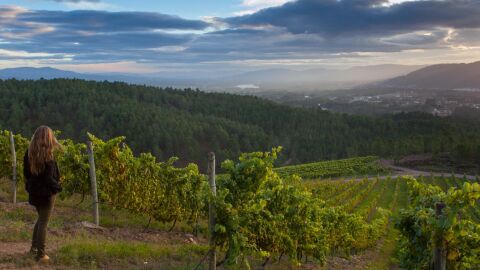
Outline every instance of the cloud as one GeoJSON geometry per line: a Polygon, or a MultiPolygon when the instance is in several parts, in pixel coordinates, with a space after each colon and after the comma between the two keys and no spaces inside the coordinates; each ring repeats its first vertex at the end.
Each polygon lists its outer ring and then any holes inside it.
{"type": "MultiPolygon", "coordinates": [[[[480,43],[480,1],[460,0],[387,1],[383,0],[301,0],[294,1],[280,0],[250,0],[243,2],[243,8],[257,10],[254,14],[223,18],[206,17],[202,20],[191,20],[172,15],[150,12],[117,12],[86,10],[63,11],[31,10],[13,6],[0,6],[0,50],[3,58],[23,60],[29,58],[46,62],[59,62],[88,67],[114,67],[103,63],[116,63],[126,70],[134,63],[140,63],[142,68],[148,66],[164,66],[177,70],[183,68],[191,70],[197,68],[199,72],[216,72],[214,67],[248,67],[288,65],[318,65],[328,63],[358,63],[375,60],[383,63],[405,56],[434,61],[455,55],[464,60],[470,49],[473,55],[478,55],[480,43]]],[[[101,1],[82,2],[83,3],[106,3],[101,1]]],[[[137,66],[135,70],[142,70],[137,66]]]]}
{"type": "Polygon", "coordinates": [[[241,5],[247,9],[244,9],[240,11],[235,12],[234,15],[239,16],[250,14],[252,14],[262,9],[282,5],[287,2],[291,1],[293,0],[243,0],[241,5]]]}
{"type": "Polygon", "coordinates": [[[186,29],[201,30],[207,28],[209,24],[200,20],[190,20],[181,18],[177,16],[151,12],[115,12],[88,10],[76,10],[72,11],[31,11],[22,13],[17,16],[17,20],[25,22],[50,24],[58,26],[60,28],[72,30],[95,31],[133,31],[163,29],[173,29],[188,30],[186,29]]]}
{"type": "MultiPolygon", "coordinates": [[[[185,44],[191,41],[198,30],[204,29],[211,24],[198,20],[188,20],[175,16],[149,12],[115,12],[84,10],[76,11],[35,11],[9,6],[0,8],[0,20],[0,48],[5,50],[27,52],[36,57],[67,54],[78,63],[93,63],[106,61],[157,61],[163,55],[178,54],[187,48],[185,44]]],[[[9,53],[9,57],[16,55],[21,57],[22,53],[13,54],[9,53]]]]}
{"type": "Polygon", "coordinates": [[[382,36],[435,28],[439,27],[462,28],[475,28],[480,27],[480,0],[446,0],[442,1],[430,0],[405,2],[394,5],[385,6],[386,0],[299,0],[294,2],[289,2],[281,6],[264,9],[253,14],[228,18],[224,20],[233,27],[240,27],[264,25],[270,25],[284,28],[293,34],[309,33],[332,37],[348,35],[357,35],[366,36],[373,35],[382,36]]]}
{"type": "Polygon", "coordinates": [[[8,41],[12,41],[23,40],[29,38],[34,35],[39,34],[46,33],[54,30],[54,28],[50,26],[46,25],[28,22],[18,22],[17,17],[24,13],[28,12],[28,10],[20,7],[14,6],[0,6],[0,39],[4,39],[8,41]]]}
{"type": "Polygon", "coordinates": [[[104,2],[100,0],[46,0],[44,1],[48,1],[60,3],[67,7],[68,9],[73,10],[110,10],[116,8],[116,6],[112,4],[104,2]]]}
{"type": "Polygon", "coordinates": [[[65,6],[71,10],[110,10],[118,8],[115,5],[107,3],[101,2],[64,2],[65,6]]]}
{"type": "Polygon", "coordinates": [[[63,51],[81,52],[100,52],[107,53],[111,51],[113,53],[118,53],[124,50],[142,50],[152,48],[157,48],[165,46],[174,46],[183,44],[191,39],[191,35],[184,35],[170,34],[159,32],[145,32],[123,33],[99,33],[82,35],[78,35],[74,33],[52,32],[52,33],[39,36],[33,39],[40,44],[46,44],[43,47],[44,50],[55,51],[59,48],[63,51]]]}
{"type": "Polygon", "coordinates": [[[244,0],[242,3],[243,6],[252,7],[260,7],[264,8],[269,7],[281,5],[292,0],[244,0]]]}
{"type": "Polygon", "coordinates": [[[423,45],[429,45],[439,43],[439,42],[448,40],[449,35],[451,35],[451,29],[438,29],[430,31],[419,31],[408,33],[391,36],[380,39],[387,44],[397,45],[402,46],[408,46],[417,47],[423,45]]]}
{"type": "Polygon", "coordinates": [[[366,36],[338,36],[334,38],[324,37],[318,34],[302,33],[298,34],[292,33],[283,28],[266,28],[255,29],[247,28],[228,29],[204,34],[195,38],[195,40],[189,43],[189,49],[185,51],[208,57],[205,58],[229,61],[255,59],[261,60],[280,59],[289,59],[328,58],[347,55],[351,57],[367,57],[377,52],[396,52],[415,49],[420,50],[448,48],[443,39],[449,34],[449,29],[440,29],[414,32],[406,34],[388,35],[384,37],[366,36]]]}
{"type": "Polygon", "coordinates": [[[12,6],[8,5],[2,6],[0,4],[0,22],[1,22],[7,19],[11,19],[16,17],[17,15],[28,11],[27,9],[20,7],[16,6],[12,6]]]}
{"type": "Polygon", "coordinates": [[[17,50],[12,50],[0,49],[0,59],[57,59],[71,57],[71,55],[57,54],[56,54],[41,52],[34,53],[25,51],[17,50]]]}

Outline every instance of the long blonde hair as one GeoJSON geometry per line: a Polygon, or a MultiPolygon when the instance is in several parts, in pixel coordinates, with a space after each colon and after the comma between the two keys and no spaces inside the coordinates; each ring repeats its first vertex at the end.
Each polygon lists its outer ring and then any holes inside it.
{"type": "Polygon", "coordinates": [[[30,170],[32,174],[37,175],[41,174],[44,169],[47,162],[55,159],[53,154],[54,150],[60,147],[60,145],[57,140],[51,128],[41,125],[43,126],[38,127],[33,136],[29,145],[28,150],[28,158],[30,165],[30,170]]]}

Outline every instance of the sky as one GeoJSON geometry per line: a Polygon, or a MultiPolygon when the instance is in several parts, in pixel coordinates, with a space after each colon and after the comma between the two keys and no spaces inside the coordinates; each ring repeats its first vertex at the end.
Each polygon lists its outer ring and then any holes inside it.
{"type": "Polygon", "coordinates": [[[22,66],[37,67],[47,66],[81,72],[160,73],[169,74],[215,75],[270,68],[286,68],[299,70],[318,67],[337,68],[384,64],[400,64],[423,65],[442,63],[474,62],[480,60],[480,0],[239,0],[178,0],[174,1],[158,0],[28,0],[8,1],[0,0],[0,68],[18,67],[22,66]]]}

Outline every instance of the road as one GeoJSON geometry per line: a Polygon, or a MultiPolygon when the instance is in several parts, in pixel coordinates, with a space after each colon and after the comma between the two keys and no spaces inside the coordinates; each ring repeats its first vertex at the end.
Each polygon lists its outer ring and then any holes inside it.
{"type": "Polygon", "coordinates": [[[348,180],[357,180],[370,179],[368,180],[378,179],[383,180],[389,178],[393,178],[403,176],[422,177],[420,176],[428,177],[432,176],[437,177],[449,177],[454,176],[461,179],[465,178],[468,180],[476,181],[478,179],[477,176],[471,175],[444,173],[429,172],[412,169],[393,165],[389,162],[382,161],[382,165],[391,170],[393,172],[389,175],[377,176],[358,177],[352,178],[347,178],[335,179],[340,181],[341,179],[348,180]]]}

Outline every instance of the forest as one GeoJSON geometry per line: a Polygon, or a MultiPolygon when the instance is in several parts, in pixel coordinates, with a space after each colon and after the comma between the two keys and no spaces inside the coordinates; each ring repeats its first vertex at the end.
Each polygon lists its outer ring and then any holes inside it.
{"type": "Polygon", "coordinates": [[[30,136],[38,125],[45,124],[62,131],[61,138],[72,138],[77,142],[87,141],[87,131],[94,133],[100,138],[108,138],[123,135],[135,153],[150,152],[162,161],[172,156],[178,156],[181,164],[196,162],[203,170],[207,152],[214,151],[219,160],[236,157],[242,152],[265,150],[281,145],[285,150],[277,161],[278,165],[296,164],[323,160],[372,155],[395,158],[410,154],[448,152],[458,159],[480,161],[480,122],[466,119],[439,118],[423,113],[405,113],[374,117],[349,115],[329,112],[314,108],[296,108],[278,104],[257,97],[220,93],[209,93],[194,89],[183,89],[163,88],[114,82],[99,82],[74,79],[32,80],[0,80],[0,128],[30,136]]]}

